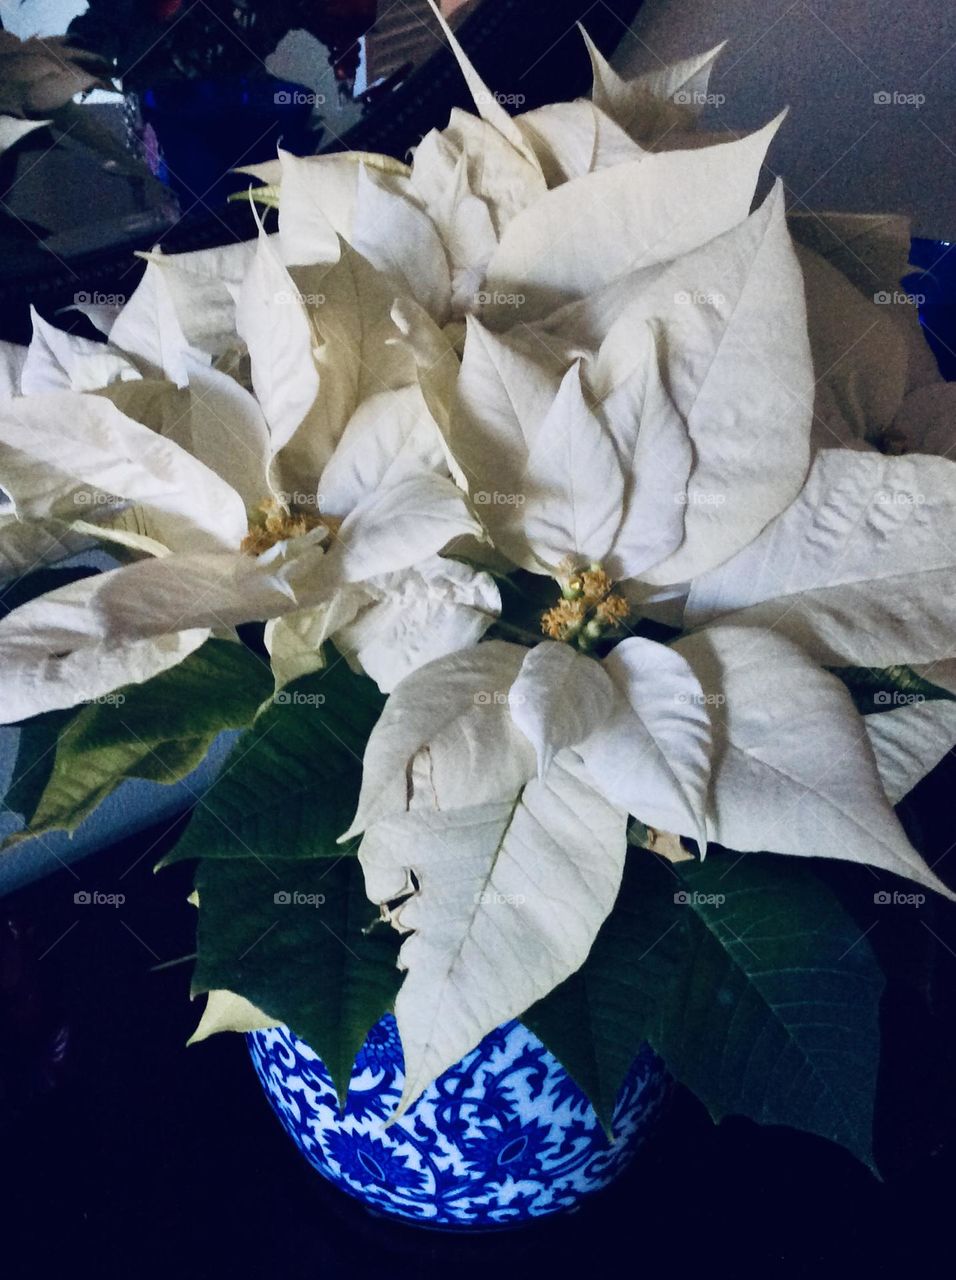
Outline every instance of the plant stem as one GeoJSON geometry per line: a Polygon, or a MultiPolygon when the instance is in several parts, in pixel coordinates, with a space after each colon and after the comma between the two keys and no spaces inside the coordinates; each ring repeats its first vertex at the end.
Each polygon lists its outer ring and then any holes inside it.
{"type": "Polygon", "coordinates": [[[540,643],[543,637],[538,634],[506,621],[497,620],[489,630],[489,633],[493,633],[501,638],[511,639],[527,647],[533,647],[540,643]]]}

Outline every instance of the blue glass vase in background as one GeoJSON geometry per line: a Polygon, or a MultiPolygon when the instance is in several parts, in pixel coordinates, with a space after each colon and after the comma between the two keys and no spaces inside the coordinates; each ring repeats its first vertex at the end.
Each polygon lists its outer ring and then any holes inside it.
{"type": "Polygon", "coordinates": [[[925,337],[936,358],[943,377],[948,381],[956,381],[956,243],[915,237],[911,242],[910,261],[916,271],[904,277],[902,283],[907,292],[919,298],[918,310],[925,337]]]}
{"type": "Polygon", "coordinates": [[[316,148],[318,134],[312,126],[313,110],[319,98],[305,86],[265,76],[215,80],[198,79],[170,81],[145,90],[140,96],[140,111],[145,132],[145,149],[155,175],[170,186],[178,196],[183,214],[195,209],[220,207],[231,193],[248,188],[249,179],[232,172],[235,168],[276,158],[278,145],[297,154],[311,154],[316,148]]]}
{"type": "Polygon", "coordinates": [[[586,1097],[540,1040],[517,1021],[502,1026],[431,1085],[403,1117],[388,1125],[404,1088],[403,1056],[394,1017],[387,1014],[372,1028],[355,1062],[345,1109],[340,1112],[331,1079],[318,1055],[285,1027],[248,1034],[248,1044],[257,1073],[279,1119],[308,1161],[328,1180],[375,1211],[427,1227],[484,1230],[513,1226],[573,1208],[622,1172],[658,1118],[670,1087],[663,1065],[648,1047],[640,1051],[619,1093],[614,1114],[613,1141],[609,1141],[586,1097]]]}

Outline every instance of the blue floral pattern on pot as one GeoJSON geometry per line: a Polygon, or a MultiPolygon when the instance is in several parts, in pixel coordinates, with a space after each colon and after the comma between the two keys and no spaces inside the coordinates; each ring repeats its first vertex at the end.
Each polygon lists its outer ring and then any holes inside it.
{"type": "Polygon", "coordinates": [[[435,1227],[489,1228],[516,1224],[576,1206],[585,1195],[605,1187],[622,1171],[656,1120],[669,1087],[661,1061],[646,1047],[639,1053],[620,1091],[613,1118],[614,1142],[609,1142],[585,1096],[542,1042],[518,1021],[502,1026],[432,1084],[401,1119],[385,1128],[401,1096],[404,1076],[401,1047],[394,1018],[387,1014],[371,1031],[355,1062],[345,1112],[340,1113],[332,1081],[318,1055],[285,1027],[248,1034],[253,1063],[280,1121],[312,1165],[335,1185],[379,1211],[435,1227]]]}

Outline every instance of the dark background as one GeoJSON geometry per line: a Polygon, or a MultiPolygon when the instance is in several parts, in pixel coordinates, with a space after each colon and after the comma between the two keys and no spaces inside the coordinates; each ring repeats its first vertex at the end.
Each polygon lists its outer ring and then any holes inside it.
{"type": "MultiPolygon", "coordinates": [[[[396,1278],[518,1273],[519,1269],[587,1276],[595,1270],[705,1267],[720,1274],[828,1275],[846,1267],[855,1275],[953,1274],[952,1198],[956,1185],[954,998],[956,991],[956,908],[939,900],[920,908],[883,908],[868,936],[890,974],[883,1010],[885,1045],[878,1102],[877,1157],[886,1177],[882,1185],[842,1150],[816,1138],[735,1118],[715,1127],[697,1101],[678,1088],[669,1113],[626,1176],[575,1215],[496,1236],[454,1236],[386,1223],[327,1185],[302,1159],[271,1113],[239,1037],[228,1035],[186,1050],[200,1010],[188,1000],[189,963],[156,969],[193,951],[189,866],[153,875],[152,868],[179,830],[147,832],[0,902],[0,1274],[7,1280],[66,1276],[203,1278],[262,1275],[289,1278],[388,1275],[396,1278]],[[82,889],[126,895],[121,907],[76,906],[72,895],[82,889]]],[[[956,758],[952,756],[908,800],[903,818],[932,860],[950,846],[956,758]]],[[[840,890],[872,903],[872,881],[862,868],[835,867],[840,890]]],[[[937,868],[954,880],[945,860],[937,868]]]]}

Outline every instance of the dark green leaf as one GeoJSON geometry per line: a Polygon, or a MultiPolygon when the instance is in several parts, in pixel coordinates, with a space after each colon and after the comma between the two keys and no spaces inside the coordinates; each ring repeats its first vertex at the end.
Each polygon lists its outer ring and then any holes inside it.
{"type": "Polygon", "coordinates": [[[28,820],[31,835],[61,828],[71,831],[124,780],[135,777],[165,783],[177,782],[199,765],[218,732],[250,725],[262,701],[272,693],[273,683],[269,667],[237,643],[212,640],[175,667],[142,684],[129,686],[81,709],[62,729],[49,776],[28,820]]]}
{"type": "Polygon", "coordinates": [[[353,1063],[370,1027],[392,1007],[402,977],[395,964],[400,939],[388,926],[371,926],[376,913],[366,897],[360,865],[353,855],[330,860],[270,863],[246,858],[202,860],[196,878],[199,901],[198,959],[193,982],[194,994],[223,989],[245,997],[268,1016],[285,1023],[321,1056],[342,1098],[347,1091],[353,1063]]]}
{"type": "Polygon", "coordinates": [[[557,603],[561,591],[552,579],[518,570],[510,574],[494,575],[501,599],[501,615],[489,632],[489,636],[527,645],[538,643],[542,639],[541,620],[543,613],[557,603]]]}
{"type": "Polygon", "coordinates": [[[884,980],[868,942],[831,890],[805,864],[764,855],[744,857],[713,852],[704,865],[684,863],[673,868],[683,885],[683,910],[692,920],[688,954],[667,991],[653,1043],[677,1078],[702,1099],[716,1120],[728,1114],[743,1114],[762,1124],[787,1124],[842,1144],[873,1171],[872,1121],[880,1045],[878,1011],[884,980]]]}
{"type": "Polygon", "coordinates": [[[521,1017],[523,1022],[544,1042],[588,1096],[603,1126],[610,1133],[614,1106],[623,1081],[643,1043],[656,1037],[660,997],[668,988],[687,953],[687,913],[674,904],[674,880],[650,854],[633,851],[627,858],[621,890],[615,908],[601,929],[584,966],[521,1017]]]}
{"type": "Polygon", "coordinates": [[[956,695],[926,680],[908,666],[895,666],[883,669],[860,667],[832,668],[834,674],[845,683],[860,714],[869,715],[927,701],[942,700],[956,701],[956,695]]]}
{"type": "Polygon", "coordinates": [[[245,858],[303,859],[341,855],[342,849],[335,843],[354,817],[361,780],[361,762],[368,738],[385,702],[372,681],[351,672],[344,661],[338,660],[328,668],[296,682],[282,692],[237,744],[224,774],[197,809],[183,837],[163,865],[191,858],[245,858]]]}
{"type": "Polygon", "coordinates": [[[3,801],[4,806],[28,821],[35,811],[53,772],[58,740],[78,713],[75,709],[47,712],[20,724],[16,761],[11,782],[3,801]]]}
{"type": "Polygon", "coordinates": [[[620,898],[582,969],[524,1017],[588,1094],[606,1125],[622,1080],[643,1039],[661,1054],[673,1074],[705,1103],[715,1119],[735,1113],[765,1124],[785,1124],[838,1141],[872,1168],[872,1117],[879,1052],[878,1011],[883,979],[871,950],[856,924],[811,868],[794,860],[713,851],[705,864],[685,862],[670,867],[637,850],[631,851],[620,898]]]}
{"type": "Polygon", "coordinates": [[[652,829],[638,819],[632,817],[629,821],[627,832],[627,838],[629,846],[645,849],[649,848],[652,829]]]}

